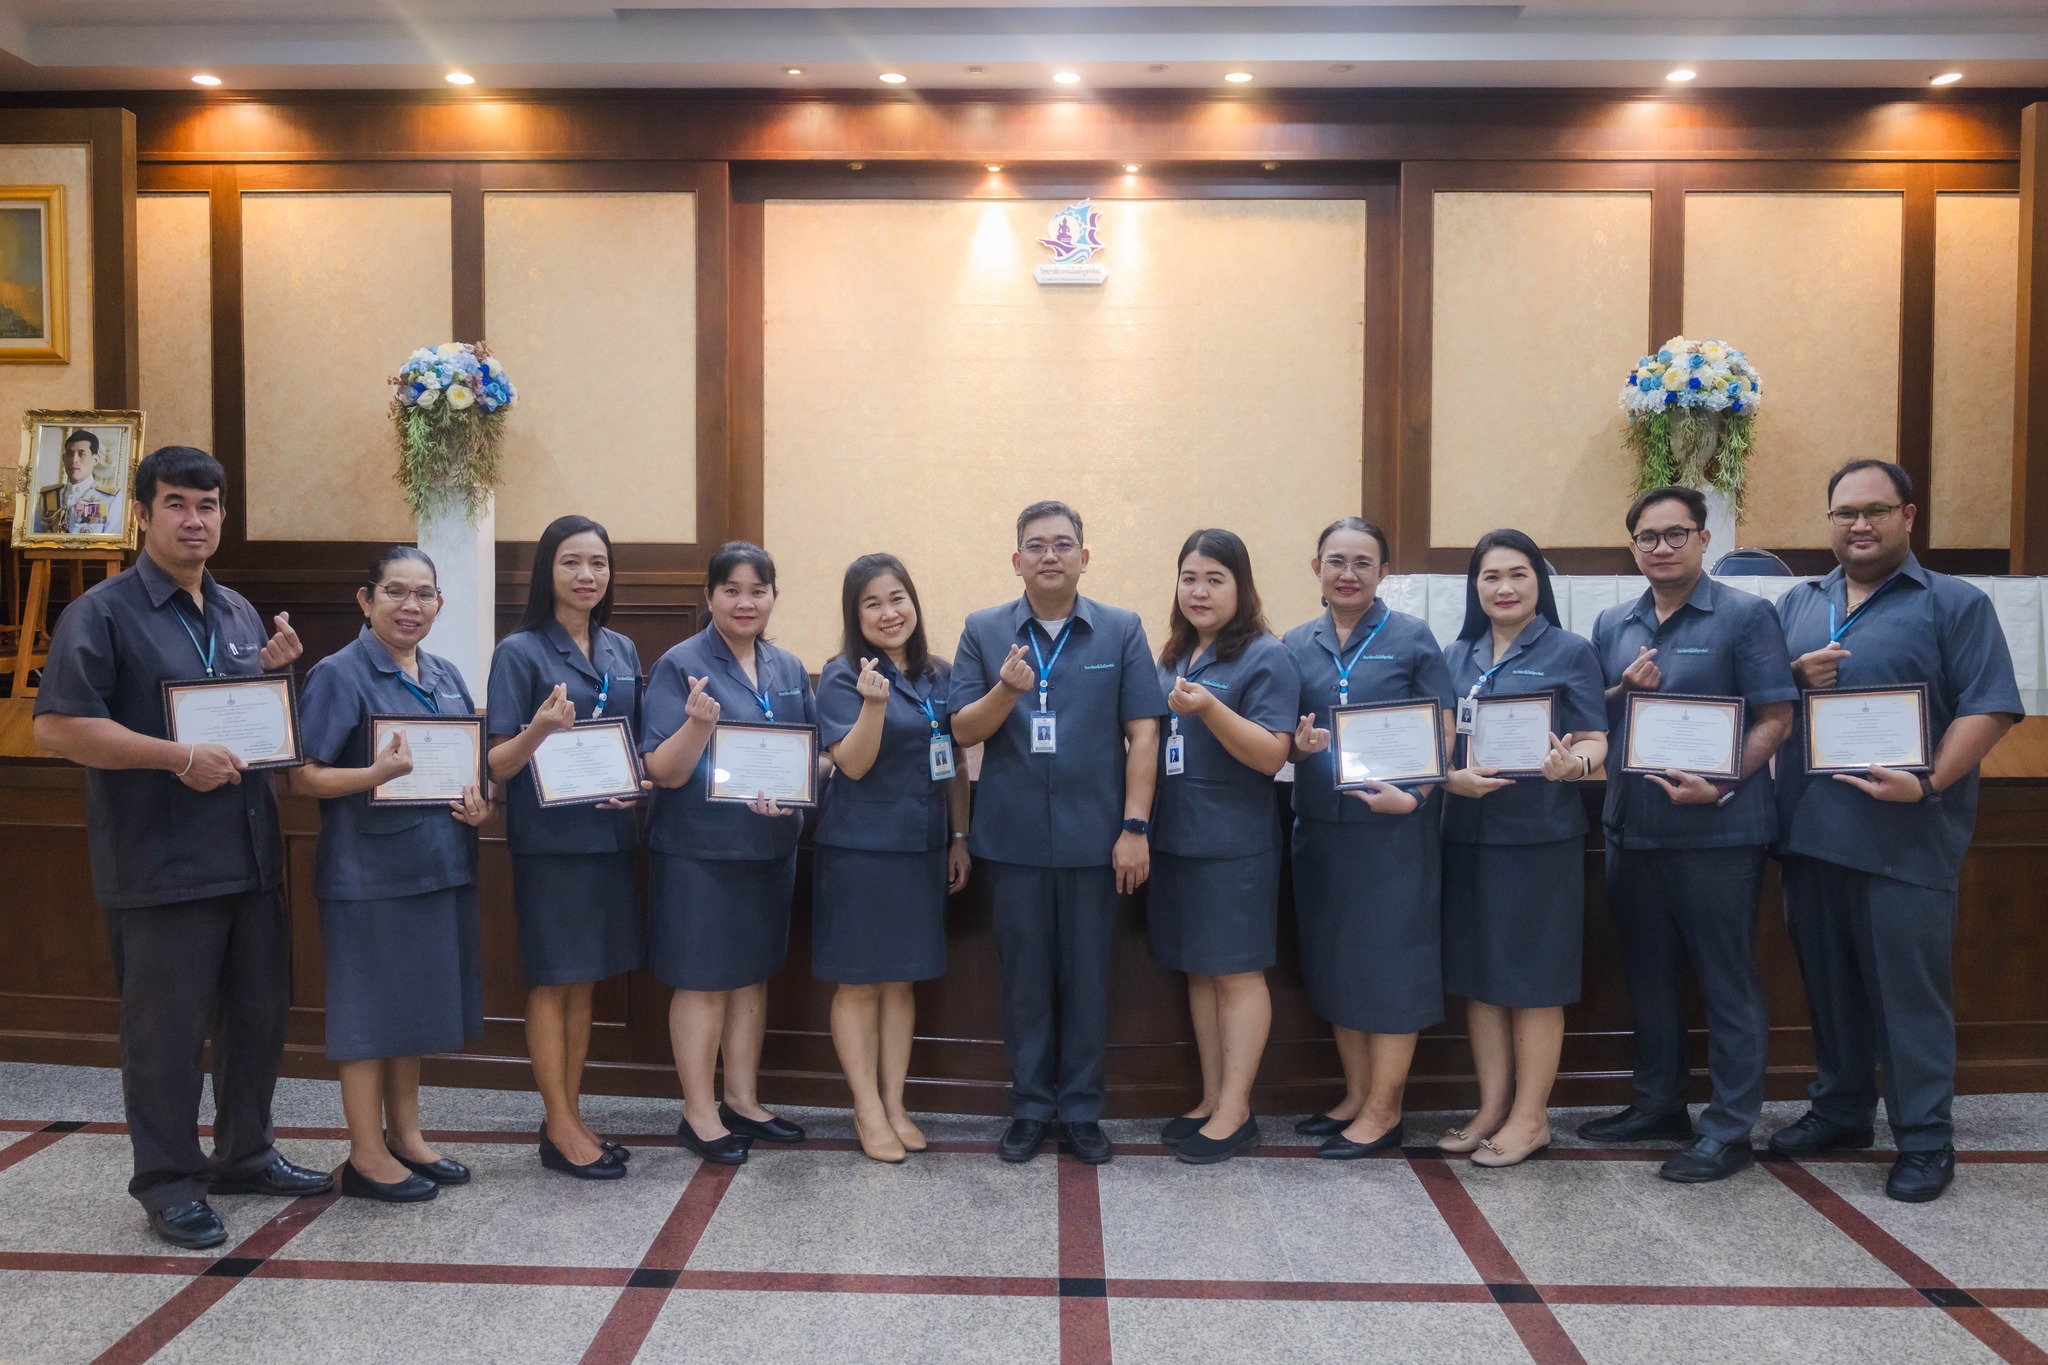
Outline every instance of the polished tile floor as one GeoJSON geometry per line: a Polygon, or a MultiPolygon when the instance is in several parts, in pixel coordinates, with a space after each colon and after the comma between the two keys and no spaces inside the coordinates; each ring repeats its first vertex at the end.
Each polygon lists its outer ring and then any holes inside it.
{"type": "MultiPolygon", "coordinates": [[[[1773,1161],[1713,1187],[1676,1187],[1654,1178],[1660,1148],[1588,1150],[1567,1136],[1584,1114],[1559,1110],[1554,1152],[1513,1171],[1484,1171],[1421,1147],[1349,1165],[1319,1163],[1279,1117],[1256,1154],[1208,1169],[1183,1166],[1153,1143],[1155,1124],[1110,1124],[1120,1155],[1099,1170],[1050,1154],[1018,1168],[994,1160],[995,1121],[932,1117],[933,1151],[896,1168],[865,1161],[842,1111],[788,1111],[814,1134],[800,1149],[762,1149],[739,1170],[706,1167],[671,1145],[672,1103],[595,1097],[591,1119],[636,1148],[629,1179],[597,1186],[541,1171],[532,1151],[539,1102],[530,1093],[429,1090],[422,1105],[441,1149],[473,1166],[476,1180],[424,1206],[395,1208],[334,1199],[220,1198],[230,1242],[215,1253],[179,1253],[154,1240],[124,1188],[129,1166],[116,1074],[101,1070],[0,1064],[0,1362],[595,1362],[1078,1363],[1551,1362],[1845,1362],[2048,1361],[2048,1096],[1969,1096],[1956,1105],[1964,1165],[1950,1194],[1932,1205],[1902,1206],[1882,1197],[1888,1152],[1795,1164],[1773,1161]]],[[[305,1165],[338,1164],[340,1110],[331,1084],[283,1081],[276,1104],[282,1149],[305,1165]]],[[[1451,1116],[1411,1115],[1410,1141],[1431,1141],[1451,1116]]],[[[1773,1104],[1762,1132],[1795,1118],[1800,1105],[1773,1104]]]]}

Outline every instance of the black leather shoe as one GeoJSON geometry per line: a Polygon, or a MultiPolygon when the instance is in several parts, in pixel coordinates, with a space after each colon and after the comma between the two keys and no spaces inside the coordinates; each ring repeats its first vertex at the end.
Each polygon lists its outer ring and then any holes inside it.
{"type": "Polygon", "coordinates": [[[1589,1142],[1608,1143],[1663,1141],[1691,1142],[1696,1135],[1687,1112],[1682,1109],[1672,1114],[1651,1114],[1632,1105],[1614,1114],[1581,1124],[1576,1130],[1579,1137],[1589,1142]]]}
{"type": "Polygon", "coordinates": [[[1114,1154],[1113,1146],[1096,1121],[1063,1121],[1062,1128],[1066,1142],[1075,1157],[1086,1165],[1101,1165],[1110,1162],[1114,1154]]]}
{"type": "Polygon", "coordinates": [[[1323,1159],[1348,1160],[1363,1158],[1381,1151],[1398,1148],[1403,1145],[1405,1140],[1404,1123],[1397,1122],[1392,1128],[1371,1142],[1361,1144],[1345,1138],[1340,1132],[1329,1137],[1318,1149],[1318,1157],[1323,1159]]]}
{"type": "MultiPolygon", "coordinates": [[[[677,1132],[678,1145],[692,1151],[705,1161],[717,1165],[737,1166],[748,1160],[748,1144],[746,1139],[732,1132],[714,1140],[707,1141],[698,1137],[685,1117],[679,1121],[677,1132]]],[[[614,1163],[620,1174],[624,1174],[624,1166],[614,1163]]]]}
{"type": "MultiPolygon", "coordinates": [[[[624,1177],[626,1170],[624,1163],[609,1153],[601,1151],[599,1157],[584,1165],[579,1165],[569,1160],[543,1131],[539,1139],[539,1158],[544,1169],[566,1173],[581,1179],[601,1181],[616,1180],[624,1177]]],[[[412,1167],[424,1174],[430,1173],[421,1167],[412,1167]]]]}
{"type": "Polygon", "coordinates": [[[742,1137],[780,1144],[797,1144],[804,1139],[804,1131],[799,1125],[771,1114],[767,1120],[756,1121],[739,1114],[721,1101],[717,1111],[720,1119],[731,1132],[742,1137]]]}
{"type": "Polygon", "coordinates": [[[1348,1127],[1351,1120],[1335,1118],[1326,1113],[1320,1113],[1300,1119],[1294,1126],[1295,1131],[1301,1135],[1313,1137],[1329,1137],[1342,1132],[1344,1128],[1348,1127]]]}
{"type": "Polygon", "coordinates": [[[1014,1118],[999,1142],[998,1155],[1003,1161],[1014,1163],[1028,1162],[1038,1154],[1049,1127],[1046,1121],[1027,1118],[1014,1118]]]}
{"type": "Polygon", "coordinates": [[[1662,1178],[1679,1183],[1709,1183],[1729,1177],[1752,1165],[1755,1159],[1750,1141],[1725,1142],[1702,1135],[1683,1150],[1665,1161],[1658,1171],[1662,1178]]]}
{"type": "Polygon", "coordinates": [[[1773,1134],[1768,1141],[1769,1149],[1779,1155],[1793,1158],[1817,1155],[1832,1150],[1865,1150],[1875,1145],[1874,1131],[1870,1126],[1852,1127],[1842,1125],[1810,1110],[1795,1122],[1773,1134]]]}
{"type": "Polygon", "coordinates": [[[1208,1120],[1206,1116],[1193,1117],[1183,1116],[1174,1118],[1165,1124],[1161,1130],[1160,1139],[1163,1144],[1169,1146],[1176,1146],[1199,1132],[1208,1120]]]}
{"type": "Polygon", "coordinates": [[[632,1154],[630,1149],[622,1144],[609,1140],[599,1139],[601,1148],[620,1162],[629,1162],[632,1154]]]}
{"type": "Polygon", "coordinates": [[[333,1174],[296,1165],[274,1151],[269,1164],[255,1176],[238,1178],[216,1178],[211,1183],[210,1192],[215,1195],[234,1194],[260,1194],[284,1197],[295,1197],[325,1192],[334,1186],[333,1174]]]}
{"type": "Polygon", "coordinates": [[[1938,1149],[1902,1152],[1895,1162],[1886,1182],[1886,1194],[1894,1200],[1913,1203],[1928,1202],[1940,1196],[1954,1179],[1956,1156],[1953,1145],[1946,1145],[1938,1149]]]}
{"type": "Polygon", "coordinates": [[[205,1200],[193,1200],[148,1213],[148,1223],[158,1237],[171,1245],[188,1249],[205,1249],[219,1245],[226,1240],[226,1228],[216,1213],[205,1200]]]}
{"type": "Polygon", "coordinates": [[[437,1197],[440,1186],[430,1179],[417,1173],[409,1173],[401,1181],[385,1183],[373,1180],[359,1172],[350,1162],[344,1161],[340,1186],[342,1196],[392,1203],[415,1203],[429,1201],[437,1197]]]}
{"type": "Polygon", "coordinates": [[[1218,1139],[1209,1138],[1197,1131],[1182,1141],[1175,1152],[1179,1160],[1191,1164],[1214,1164],[1227,1160],[1238,1153],[1257,1147],[1259,1140],[1259,1131],[1256,1118],[1248,1118],[1246,1122],[1228,1136],[1218,1139]]]}
{"type": "Polygon", "coordinates": [[[387,1147],[393,1157],[415,1174],[425,1177],[438,1185],[451,1186],[467,1184],[471,1178],[471,1171],[464,1163],[443,1157],[432,1162],[415,1162],[394,1149],[387,1147]]]}

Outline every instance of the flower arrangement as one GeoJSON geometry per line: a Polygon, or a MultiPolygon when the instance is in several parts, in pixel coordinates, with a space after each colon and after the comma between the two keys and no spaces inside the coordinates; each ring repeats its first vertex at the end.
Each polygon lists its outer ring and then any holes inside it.
{"type": "Polygon", "coordinates": [[[1743,504],[1754,415],[1761,402],[1760,377],[1743,352],[1715,339],[1670,338],[1654,355],[1642,357],[1631,370],[1618,400],[1627,420],[1623,442],[1637,456],[1639,489],[1673,485],[1710,489],[1727,495],[1739,515],[1743,504]]]}
{"type": "Polygon", "coordinates": [[[459,499],[474,522],[498,479],[497,447],[507,411],[518,395],[505,371],[484,344],[450,343],[413,351],[392,381],[393,395],[390,410],[395,425],[399,451],[398,477],[416,519],[424,521],[445,511],[459,499]]]}

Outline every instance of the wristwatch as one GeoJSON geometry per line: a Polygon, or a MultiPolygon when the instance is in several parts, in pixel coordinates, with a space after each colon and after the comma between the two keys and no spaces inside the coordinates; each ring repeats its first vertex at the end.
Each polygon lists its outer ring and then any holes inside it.
{"type": "Polygon", "coordinates": [[[1942,794],[1933,787],[1930,774],[1925,773],[1916,774],[1921,788],[1921,804],[1928,804],[1939,803],[1942,799],[1942,794]]]}
{"type": "Polygon", "coordinates": [[[1135,817],[1125,819],[1122,823],[1122,828],[1125,832],[1148,837],[1150,827],[1149,822],[1135,817]]]}

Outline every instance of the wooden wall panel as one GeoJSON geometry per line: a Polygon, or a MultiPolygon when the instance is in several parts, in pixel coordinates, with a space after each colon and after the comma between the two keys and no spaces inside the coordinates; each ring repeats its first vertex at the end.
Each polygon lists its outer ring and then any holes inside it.
{"type": "Polygon", "coordinates": [[[213,386],[209,202],[204,193],[189,193],[137,196],[138,334],[140,405],[146,415],[146,436],[151,449],[172,443],[213,449],[213,386]]]}
{"type": "Polygon", "coordinates": [[[2011,481],[2019,204],[2016,196],[1945,194],[1937,196],[1932,351],[1930,470],[1943,491],[1939,514],[1928,529],[1929,544],[1939,547],[2002,547],[2010,543],[2011,481]]]}

